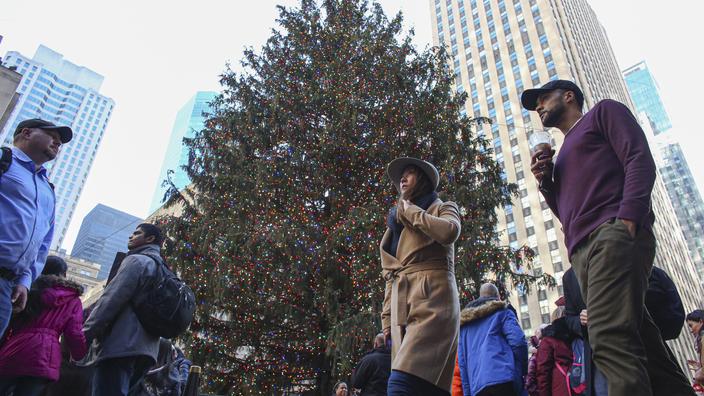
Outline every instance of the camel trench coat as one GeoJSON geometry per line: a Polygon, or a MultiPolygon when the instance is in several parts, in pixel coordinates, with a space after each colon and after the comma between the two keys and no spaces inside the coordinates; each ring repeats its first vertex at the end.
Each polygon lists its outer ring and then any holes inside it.
{"type": "Polygon", "coordinates": [[[449,392],[451,384],[458,341],[460,308],[454,270],[454,243],[460,235],[461,224],[458,207],[454,202],[443,202],[438,198],[426,211],[413,204],[404,211],[399,210],[399,219],[404,224],[395,258],[386,250],[390,243],[392,235],[389,228],[383,236],[380,247],[383,278],[386,282],[382,319],[383,328],[391,328],[392,346],[392,368],[421,378],[449,392]]]}

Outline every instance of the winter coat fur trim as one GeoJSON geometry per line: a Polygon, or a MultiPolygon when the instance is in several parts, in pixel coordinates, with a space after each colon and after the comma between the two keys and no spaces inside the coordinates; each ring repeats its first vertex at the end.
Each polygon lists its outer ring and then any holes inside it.
{"type": "Polygon", "coordinates": [[[486,317],[490,315],[499,310],[507,308],[507,303],[502,301],[490,301],[477,307],[468,307],[462,310],[460,317],[460,324],[463,325],[469,322],[486,317]]]}
{"type": "Polygon", "coordinates": [[[83,286],[72,280],[54,275],[41,275],[35,282],[35,287],[40,285],[44,288],[57,286],[61,286],[70,289],[75,290],[79,296],[83,294],[83,286]]]}

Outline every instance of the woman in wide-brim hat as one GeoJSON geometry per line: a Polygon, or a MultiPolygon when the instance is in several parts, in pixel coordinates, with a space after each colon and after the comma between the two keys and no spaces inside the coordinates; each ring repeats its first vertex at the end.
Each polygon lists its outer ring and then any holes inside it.
{"type": "Polygon", "coordinates": [[[385,336],[392,340],[392,371],[388,385],[388,395],[448,395],[450,391],[459,331],[459,303],[454,271],[454,244],[460,233],[461,225],[458,207],[454,202],[444,202],[438,198],[436,190],[439,183],[439,174],[436,168],[428,162],[413,158],[397,158],[388,165],[387,173],[399,195],[398,204],[390,210],[387,219],[387,229],[381,241],[380,250],[383,274],[386,285],[382,316],[382,324],[385,336]]]}

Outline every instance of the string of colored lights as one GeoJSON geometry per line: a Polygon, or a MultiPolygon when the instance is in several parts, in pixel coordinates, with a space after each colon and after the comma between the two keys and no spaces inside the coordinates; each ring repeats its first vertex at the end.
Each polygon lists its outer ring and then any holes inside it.
{"type": "Polygon", "coordinates": [[[412,156],[430,160],[440,169],[442,198],[458,202],[462,213],[462,234],[456,245],[456,272],[463,304],[473,297],[479,285],[487,279],[514,284],[549,283],[550,277],[537,278],[516,272],[516,268],[530,263],[531,251],[498,246],[495,208],[508,203],[516,187],[505,184],[485,138],[477,137],[470,119],[458,117],[466,96],[453,94],[446,53],[432,48],[419,53],[402,33],[401,16],[388,20],[379,6],[359,0],[325,0],[320,7],[315,1],[303,0],[297,9],[280,8],[279,27],[259,52],[245,51],[242,74],[227,70],[221,78],[223,93],[214,104],[215,110],[205,129],[187,143],[191,151],[187,171],[193,183],[182,197],[173,196],[178,212],[162,218],[170,236],[167,257],[198,295],[197,318],[182,340],[189,358],[203,366],[207,391],[232,394],[265,395],[316,389],[318,394],[329,391],[335,380],[349,379],[353,368],[367,350],[380,327],[379,316],[383,294],[378,244],[385,230],[386,213],[395,203],[395,193],[385,175],[385,165],[397,156],[412,156]]]}

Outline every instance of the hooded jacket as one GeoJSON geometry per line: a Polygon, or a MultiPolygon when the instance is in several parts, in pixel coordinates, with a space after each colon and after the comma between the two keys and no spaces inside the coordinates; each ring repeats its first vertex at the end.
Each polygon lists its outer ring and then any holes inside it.
{"type": "Polygon", "coordinates": [[[461,322],[458,352],[458,365],[461,378],[462,390],[465,396],[476,396],[480,391],[489,386],[512,382],[517,394],[523,394],[523,378],[527,370],[527,344],[522,330],[514,313],[508,309],[506,303],[493,298],[482,297],[469,304],[461,313],[460,318],[461,322]]]}
{"type": "Polygon", "coordinates": [[[571,346],[571,342],[572,336],[565,317],[556,320],[542,331],[543,336],[539,344],[536,361],[537,361],[536,375],[538,384],[538,392],[539,396],[570,396],[571,394],[565,373],[569,371],[573,358],[571,346]]]}
{"type": "Polygon", "coordinates": [[[61,347],[58,338],[63,334],[72,357],[77,360],[83,358],[87,350],[86,342],[82,329],[82,305],[79,298],[82,293],[82,286],[67,279],[51,275],[42,275],[35,281],[35,285],[44,283],[50,285],[43,289],[40,295],[42,309],[39,316],[25,323],[16,322],[11,325],[4,343],[0,349],[0,376],[7,377],[29,376],[44,378],[54,381],[58,380],[61,362],[61,347]]]}

